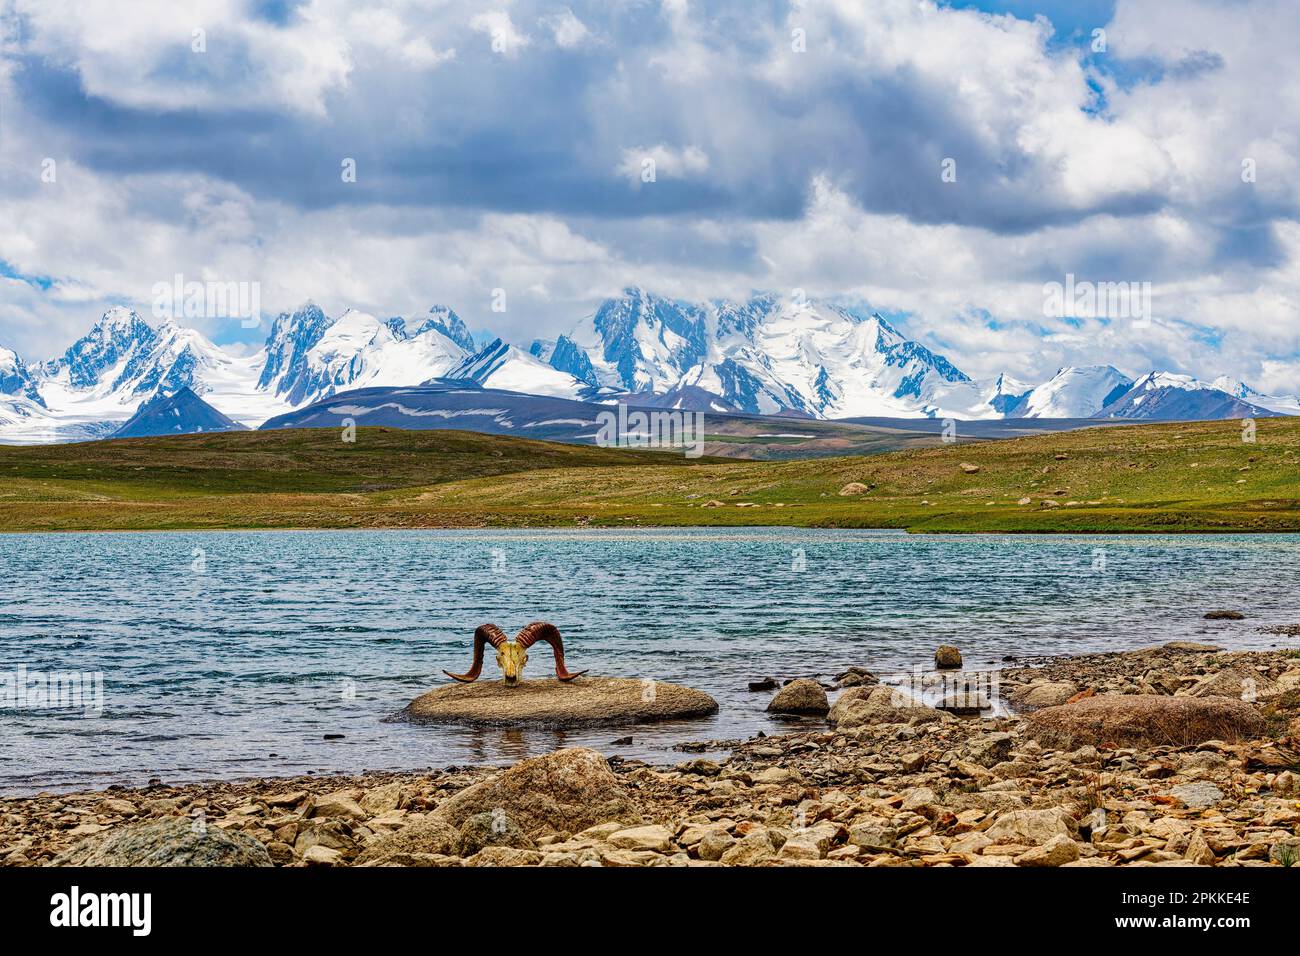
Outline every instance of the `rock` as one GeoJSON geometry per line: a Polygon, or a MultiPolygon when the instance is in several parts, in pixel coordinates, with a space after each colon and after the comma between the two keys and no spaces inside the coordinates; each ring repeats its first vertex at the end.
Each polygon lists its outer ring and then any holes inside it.
{"type": "Polygon", "coordinates": [[[1015,858],[1016,865],[1026,867],[1058,867],[1079,859],[1080,851],[1078,843],[1066,834],[1058,834],[1046,843],[1028,851],[1015,858]]]}
{"type": "Polygon", "coordinates": [[[540,865],[544,855],[539,851],[500,846],[488,846],[463,861],[462,865],[470,867],[507,867],[540,865]]]}
{"type": "Polygon", "coordinates": [[[349,793],[337,792],[317,798],[311,810],[311,817],[333,817],[357,820],[362,820],[370,816],[349,793]]]}
{"type": "Polygon", "coordinates": [[[1213,866],[1218,859],[1206,840],[1201,830],[1197,829],[1193,833],[1188,843],[1183,855],[1185,859],[1197,865],[1206,866],[1213,866]]]}
{"type": "Polygon", "coordinates": [[[1145,746],[1187,746],[1211,740],[1234,741],[1262,735],[1266,723],[1254,706],[1242,701],[1221,697],[1173,697],[1145,694],[1103,694],[1062,706],[1043,708],[1026,718],[1026,733],[1043,745],[1070,751],[1084,745],[1145,746]]]}
{"type": "Polygon", "coordinates": [[[734,866],[754,866],[775,856],[777,851],[766,829],[757,829],[746,835],[720,857],[720,861],[723,865],[734,866]]]}
{"type": "Polygon", "coordinates": [[[567,683],[552,679],[525,680],[513,686],[486,680],[441,686],[421,696],[387,720],[427,724],[455,724],[492,727],[567,728],[623,724],[707,716],[718,711],[717,701],[702,691],[667,683],[618,678],[584,676],[567,683]]]}
{"type": "Polygon", "coordinates": [[[1017,844],[1031,847],[1044,845],[1057,836],[1073,837],[1078,825],[1065,809],[1058,808],[1015,810],[1001,814],[984,833],[993,843],[1017,844]]]}
{"type": "Polygon", "coordinates": [[[858,824],[850,827],[848,837],[848,843],[875,852],[879,852],[891,849],[897,844],[898,834],[896,829],[890,826],[882,824],[858,824]]]}
{"type": "Polygon", "coordinates": [[[877,723],[900,723],[933,718],[938,715],[934,709],[919,703],[896,689],[883,685],[871,687],[857,687],[844,691],[828,714],[828,722],[839,731],[877,723]]]}
{"type": "Polygon", "coordinates": [[[777,689],[780,685],[773,677],[766,677],[758,680],[749,682],[748,687],[749,691],[754,692],[768,691],[777,689]]]}
{"type": "Polygon", "coordinates": [[[358,802],[360,806],[368,816],[377,816],[399,808],[404,796],[404,791],[402,786],[398,781],[369,790],[364,793],[358,802]]]}
{"type": "Polygon", "coordinates": [[[454,854],[460,836],[457,829],[449,823],[435,817],[429,817],[424,820],[410,825],[369,844],[356,859],[355,864],[381,864],[387,859],[413,855],[429,855],[446,856],[454,854]]]}
{"type": "Polygon", "coordinates": [[[779,858],[788,859],[817,860],[824,858],[826,851],[826,841],[809,832],[801,832],[790,836],[783,844],[778,854],[779,858]]]}
{"type": "Polygon", "coordinates": [[[54,865],[63,866],[111,867],[216,866],[259,867],[273,865],[265,846],[259,841],[238,831],[228,831],[212,826],[198,827],[187,817],[171,817],[166,819],[130,824],[87,837],[54,859],[54,865]]]}
{"type": "Polygon", "coordinates": [[[1196,642],[1179,640],[1175,640],[1166,643],[1162,646],[1164,650],[1181,653],[1202,652],[1216,652],[1222,649],[1214,645],[1196,642]]]}
{"type": "Polygon", "coordinates": [[[980,466],[967,462],[962,462],[959,466],[962,471],[967,474],[975,474],[980,472],[980,466]]]}
{"type": "Polygon", "coordinates": [[[819,716],[827,714],[830,709],[826,693],[816,680],[801,678],[789,683],[776,694],[766,708],[768,712],[819,716]]]}
{"type": "Polygon", "coordinates": [[[724,830],[716,829],[706,832],[698,844],[698,857],[703,860],[712,861],[720,860],[729,849],[736,844],[737,840],[724,830]]]}
{"type": "Polygon", "coordinates": [[[463,857],[472,856],[488,846],[498,846],[519,849],[533,850],[537,848],[533,840],[502,812],[475,814],[467,819],[460,828],[455,847],[455,855],[463,857]]]}
{"type": "Polygon", "coordinates": [[[859,482],[850,482],[842,487],[838,493],[841,496],[859,496],[867,493],[869,489],[867,485],[859,482]]]}
{"type": "Polygon", "coordinates": [[[1069,681],[1050,681],[1045,683],[1035,684],[1021,689],[1012,694],[1012,701],[1020,710],[1032,710],[1065,704],[1079,692],[1078,686],[1069,681]]]}
{"type": "Polygon", "coordinates": [[[1175,798],[1190,808],[1203,808],[1211,806],[1223,800],[1225,795],[1217,786],[1207,781],[1197,781],[1176,786],[1169,791],[1169,795],[1175,798]]]}
{"type": "Polygon", "coordinates": [[[1241,612],[1233,610],[1213,610],[1204,614],[1204,619],[1209,620],[1241,620],[1245,619],[1245,615],[1241,612]]]}
{"type": "Polygon", "coordinates": [[[1201,678],[1186,694],[1191,697],[1228,697],[1249,702],[1278,696],[1282,691],[1278,684],[1263,674],[1248,668],[1229,667],[1201,678]]]}
{"type": "Polygon", "coordinates": [[[612,821],[639,823],[642,816],[624,786],[599,753],[585,748],[569,748],[520,761],[495,777],[464,789],[436,808],[433,815],[458,828],[473,814],[503,810],[528,832],[544,827],[574,833],[596,824],[612,821]]]}
{"type": "Polygon", "coordinates": [[[344,856],[339,850],[326,847],[322,845],[313,845],[303,855],[302,860],[309,865],[336,866],[344,861],[344,856]]]}
{"type": "Polygon", "coordinates": [[[835,678],[835,685],[841,689],[857,686],[869,686],[878,684],[880,680],[873,674],[864,668],[855,666],[849,668],[835,678]]]}
{"type": "Polygon", "coordinates": [[[1271,845],[1268,851],[1268,858],[1270,862],[1286,867],[1300,866],[1300,837],[1292,836],[1280,839],[1271,845]]]}
{"type": "Polygon", "coordinates": [[[778,766],[770,766],[754,774],[753,779],[756,784],[777,785],[795,782],[799,779],[799,775],[794,771],[778,766]]]}
{"type": "Polygon", "coordinates": [[[962,667],[962,657],[959,649],[951,645],[940,645],[935,652],[935,666],[940,669],[956,669],[962,667]]]}
{"type": "Polygon", "coordinates": [[[119,816],[130,816],[134,815],[138,812],[136,806],[129,801],[121,799],[114,799],[110,798],[103,801],[100,807],[101,812],[119,816]]]}
{"type": "Polygon", "coordinates": [[[977,739],[971,747],[969,752],[971,761],[986,768],[992,767],[1009,759],[1014,745],[1014,738],[1010,733],[998,732],[977,739]]]}
{"type": "Polygon", "coordinates": [[[669,852],[672,848],[672,833],[666,828],[660,825],[648,825],[618,831],[610,835],[608,842],[612,845],[621,849],[650,850],[658,852],[669,852]]]}

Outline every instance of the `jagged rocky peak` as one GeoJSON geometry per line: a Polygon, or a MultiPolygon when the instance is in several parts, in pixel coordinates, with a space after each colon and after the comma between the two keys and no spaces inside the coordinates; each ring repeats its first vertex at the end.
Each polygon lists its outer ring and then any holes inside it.
{"type": "Polygon", "coordinates": [[[435,305],[430,308],[422,323],[418,326],[414,334],[419,335],[432,329],[440,332],[467,352],[473,353],[476,349],[473,335],[459,315],[453,310],[445,306],[435,305]]]}
{"type": "Polygon", "coordinates": [[[157,334],[155,329],[132,309],[124,307],[113,307],[106,311],[90,330],[68,348],[62,356],[46,364],[46,374],[56,375],[66,371],[70,385],[75,388],[90,388],[98,384],[105,371],[134,356],[138,356],[152,346],[157,334]]]}
{"type": "Polygon", "coordinates": [[[19,396],[35,403],[42,407],[46,406],[29,368],[16,351],[0,345],[0,394],[19,396]]]}

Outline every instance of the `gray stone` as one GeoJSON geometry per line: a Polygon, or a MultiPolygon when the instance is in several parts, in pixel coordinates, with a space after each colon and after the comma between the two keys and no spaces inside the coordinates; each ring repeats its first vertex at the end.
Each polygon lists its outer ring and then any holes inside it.
{"type": "Polygon", "coordinates": [[[210,826],[205,827],[186,817],[172,817],[166,819],[123,826],[87,837],[55,859],[54,864],[64,866],[119,867],[143,866],[152,867],[184,866],[189,867],[223,866],[252,867],[273,866],[264,843],[237,831],[229,831],[210,826]]]}

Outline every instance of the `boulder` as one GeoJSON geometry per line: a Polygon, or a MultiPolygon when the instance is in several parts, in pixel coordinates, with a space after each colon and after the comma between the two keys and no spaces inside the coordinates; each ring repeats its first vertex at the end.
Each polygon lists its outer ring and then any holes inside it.
{"type": "Polygon", "coordinates": [[[455,854],[461,857],[469,857],[490,846],[529,850],[537,849],[536,843],[503,812],[474,814],[462,824],[456,841],[455,854]]]}
{"type": "Polygon", "coordinates": [[[834,728],[844,730],[879,723],[899,723],[938,718],[938,714],[933,708],[919,703],[897,689],[884,685],[870,687],[856,687],[843,692],[829,712],[827,719],[834,728]]]}
{"type": "Polygon", "coordinates": [[[749,833],[724,852],[719,860],[723,865],[734,866],[755,866],[775,856],[777,851],[766,829],[758,829],[749,833]]]}
{"type": "Polygon", "coordinates": [[[1027,711],[1065,704],[1080,691],[1078,686],[1068,681],[1049,681],[1022,688],[1013,693],[1012,702],[1018,709],[1027,711]]]}
{"type": "Polygon", "coordinates": [[[867,485],[859,482],[850,482],[843,486],[838,493],[841,496],[860,496],[864,494],[869,490],[867,485]]]}
{"type": "Polygon", "coordinates": [[[475,814],[502,810],[528,833],[546,826],[554,830],[575,833],[597,824],[613,821],[640,823],[641,814],[624,786],[600,753],[584,748],[569,748],[522,760],[493,778],[467,787],[437,807],[432,815],[457,828],[475,814]]]}
{"type": "Polygon", "coordinates": [[[786,685],[774,696],[767,708],[767,712],[789,714],[821,716],[827,714],[830,709],[826,693],[817,681],[806,678],[800,678],[786,685]]]}
{"type": "Polygon", "coordinates": [[[668,683],[619,678],[584,676],[568,683],[555,680],[525,680],[513,686],[489,680],[443,685],[421,696],[387,720],[427,724],[455,724],[475,726],[524,726],[530,728],[568,728],[624,724],[707,716],[719,710],[716,700],[702,691],[668,683]]]}
{"type": "Polygon", "coordinates": [[[1213,610],[1204,614],[1204,619],[1209,620],[1242,620],[1246,617],[1243,613],[1235,610],[1213,610]]]}
{"type": "Polygon", "coordinates": [[[698,844],[697,852],[699,859],[709,861],[717,861],[737,843],[736,839],[723,829],[717,828],[707,831],[698,844]]]}
{"type": "Polygon", "coordinates": [[[1080,850],[1078,843],[1067,834],[1058,834],[1042,845],[1034,848],[1015,858],[1015,865],[1025,867],[1058,867],[1079,860],[1080,850]]]}
{"type": "Polygon", "coordinates": [[[977,474],[980,470],[980,466],[967,462],[963,462],[958,465],[962,471],[967,474],[977,474]]]}
{"type": "Polygon", "coordinates": [[[1189,697],[1228,697],[1249,702],[1276,696],[1283,691],[1278,683],[1263,674],[1246,667],[1229,667],[1212,674],[1204,676],[1186,692],[1189,697]]]}
{"type": "Polygon", "coordinates": [[[962,667],[962,657],[959,649],[951,645],[940,645],[935,652],[935,666],[940,669],[956,669],[962,667]]]}
{"type": "Polygon", "coordinates": [[[672,850],[672,834],[666,827],[659,825],[646,825],[618,831],[610,835],[607,842],[611,845],[620,849],[643,850],[650,850],[663,853],[672,850]]]}
{"type": "Polygon", "coordinates": [[[849,668],[835,678],[836,687],[842,689],[850,687],[875,685],[879,683],[878,678],[865,668],[854,666],[849,668]]]}
{"type": "Polygon", "coordinates": [[[1231,742],[1258,736],[1264,732],[1265,720],[1250,703],[1223,697],[1173,697],[1154,695],[1123,695],[1105,694],[1034,712],[1026,720],[1026,733],[1041,744],[1059,749],[1073,750],[1085,745],[1144,746],[1185,746],[1215,740],[1231,742]]]}
{"type": "Polygon", "coordinates": [[[1054,808],[1015,810],[1001,814],[983,834],[993,843],[1009,844],[1033,847],[1046,844],[1057,836],[1064,836],[1072,839],[1077,830],[1077,824],[1068,812],[1058,806],[1054,808]]]}
{"type": "Polygon", "coordinates": [[[1173,797],[1188,807],[1199,809],[1212,806],[1224,799],[1224,793],[1212,783],[1207,781],[1195,781],[1175,786],[1169,791],[1169,795],[1173,797]]]}
{"type": "Polygon", "coordinates": [[[383,865],[387,862],[409,857],[437,856],[441,857],[454,855],[460,835],[456,827],[436,817],[430,817],[407,826],[368,845],[356,859],[357,865],[370,864],[383,865]]]}
{"type": "Polygon", "coordinates": [[[188,817],[173,817],[164,819],[127,825],[87,837],[57,857],[52,865],[100,867],[205,867],[209,866],[268,867],[273,864],[264,844],[241,832],[198,826],[188,817]]]}

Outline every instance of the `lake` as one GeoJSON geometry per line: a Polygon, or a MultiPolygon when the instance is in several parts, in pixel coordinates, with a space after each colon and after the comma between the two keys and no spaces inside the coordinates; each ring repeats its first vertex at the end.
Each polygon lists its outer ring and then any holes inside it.
{"type": "MultiPolygon", "coordinates": [[[[657,761],[686,759],[670,749],[680,742],[779,732],[784,726],[763,713],[770,695],[747,692],[747,681],[764,676],[833,675],[856,663],[881,674],[925,663],[940,642],[960,646],[968,667],[997,667],[1003,658],[1127,649],[1178,639],[1210,640],[1233,648],[1264,648],[1283,642],[1260,627],[1300,622],[1300,599],[1295,588],[1300,536],[926,536],[860,531],[686,529],[618,531],[392,531],[115,533],[0,535],[0,673],[71,671],[102,674],[102,710],[89,713],[32,706],[0,709],[0,793],[136,784],[370,769],[412,769],[478,762],[503,763],[568,744],[657,761]],[[571,669],[689,684],[713,694],[722,712],[702,721],[574,732],[434,728],[381,722],[419,694],[469,666],[471,636],[476,624],[493,620],[511,634],[538,617],[560,626],[571,669]],[[1244,622],[1204,622],[1204,611],[1222,607],[1244,611],[1244,622]],[[633,745],[610,745],[630,733],[633,745]]],[[[527,676],[550,676],[549,649],[539,644],[532,652],[527,676]]],[[[483,680],[498,675],[490,654],[483,680]]]]}

